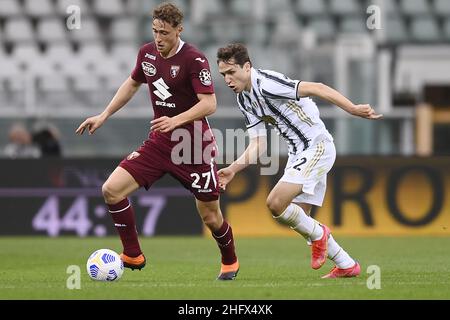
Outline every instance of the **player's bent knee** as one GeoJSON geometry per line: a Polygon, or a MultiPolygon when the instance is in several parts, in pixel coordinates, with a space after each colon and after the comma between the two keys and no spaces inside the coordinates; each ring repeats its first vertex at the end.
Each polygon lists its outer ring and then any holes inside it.
{"type": "Polygon", "coordinates": [[[219,217],[215,212],[211,212],[211,213],[206,215],[202,217],[203,222],[211,231],[215,231],[220,229],[222,220],[219,217]]]}
{"type": "Polygon", "coordinates": [[[102,187],[102,191],[103,197],[106,203],[109,204],[115,204],[123,200],[123,196],[119,195],[114,189],[108,182],[105,182],[102,187]]]}
{"type": "Polygon", "coordinates": [[[271,212],[273,216],[277,216],[281,215],[286,208],[286,206],[280,198],[276,196],[269,196],[266,201],[266,204],[268,208],[271,212]]]}

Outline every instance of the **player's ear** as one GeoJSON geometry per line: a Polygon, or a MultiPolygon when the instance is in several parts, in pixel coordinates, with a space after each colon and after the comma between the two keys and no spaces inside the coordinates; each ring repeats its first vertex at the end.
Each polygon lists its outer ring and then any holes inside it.
{"type": "Polygon", "coordinates": [[[179,36],[184,29],[182,25],[181,24],[177,27],[177,32],[179,36]]]}
{"type": "Polygon", "coordinates": [[[250,71],[251,67],[250,61],[249,63],[248,61],[244,63],[243,68],[245,71],[250,71]]]}

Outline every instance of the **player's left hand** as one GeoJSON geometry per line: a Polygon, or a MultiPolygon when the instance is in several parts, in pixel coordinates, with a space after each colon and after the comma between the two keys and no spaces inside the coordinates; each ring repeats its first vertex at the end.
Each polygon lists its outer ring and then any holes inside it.
{"type": "Polygon", "coordinates": [[[171,131],[175,129],[178,125],[175,119],[170,117],[164,116],[158,118],[151,121],[152,125],[150,129],[153,131],[158,131],[164,133],[170,132],[171,131]]]}
{"type": "Polygon", "coordinates": [[[377,120],[383,117],[383,115],[381,114],[376,114],[373,108],[368,104],[362,104],[360,105],[356,105],[352,113],[353,115],[368,119],[375,120],[377,120]]]}
{"type": "Polygon", "coordinates": [[[226,168],[220,169],[218,172],[219,184],[219,188],[223,191],[227,190],[226,189],[227,184],[234,178],[235,174],[235,172],[228,168],[228,167],[226,168]]]}

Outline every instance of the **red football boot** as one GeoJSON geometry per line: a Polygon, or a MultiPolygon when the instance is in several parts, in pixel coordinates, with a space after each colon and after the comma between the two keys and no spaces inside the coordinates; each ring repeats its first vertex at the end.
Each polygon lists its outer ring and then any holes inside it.
{"type": "Polygon", "coordinates": [[[355,265],[349,268],[344,269],[340,269],[335,266],[329,273],[321,277],[324,278],[335,278],[352,277],[356,277],[360,274],[361,270],[360,264],[356,261],[355,265]]]}
{"type": "Polygon", "coordinates": [[[330,229],[324,225],[320,225],[323,229],[323,235],[321,239],[314,241],[312,241],[311,249],[312,253],[311,260],[311,267],[314,269],[319,269],[326,262],[327,256],[327,250],[328,240],[330,233],[330,229]]]}

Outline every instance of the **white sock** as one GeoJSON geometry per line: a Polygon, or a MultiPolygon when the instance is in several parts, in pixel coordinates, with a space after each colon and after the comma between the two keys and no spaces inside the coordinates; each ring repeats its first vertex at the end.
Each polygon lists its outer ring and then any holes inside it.
{"type": "Polygon", "coordinates": [[[346,269],[351,267],[354,266],[355,262],[343,248],[339,246],[339,245],[334,239],[331,233],[328,239],[328,258],[334,262],[338,268],[342,269],[346,269]]]}
{"type": "Polygon", "coordinates": [[[323,234],[323,228],[313,219],[306,214],[302,208],[295,204],[291,203],[281,215],[277,217],[274,216],[275,220],[282,224],[287,225],[300,234],[308,240],[314,241],[322,238],[323,234]]]}

